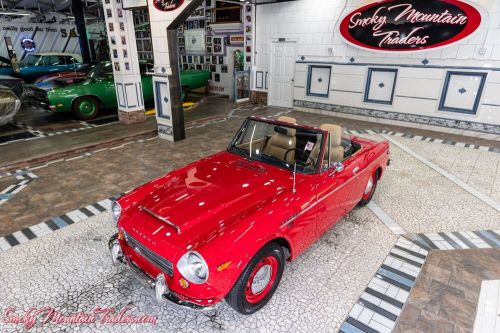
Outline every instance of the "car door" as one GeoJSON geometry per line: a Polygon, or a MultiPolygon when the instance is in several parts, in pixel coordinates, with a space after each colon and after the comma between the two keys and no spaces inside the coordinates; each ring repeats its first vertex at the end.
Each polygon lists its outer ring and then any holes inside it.
{"type": "Polygon", "coordinates": [[[95,93],[99,95],[104,104],[106,108],[112,108],[117,107],[117,103],[116,90],[114,82],[114,79],[112,65],[111,63],[105,65],[101,74],[98,80],[98,89],[95,89],[95,93]]]}
{"type": "Polygon", "coordinates": [[[325,160],[323,164],[322,171],[318,177],[316,188],[317,192],[317,214],[316,212],[317,237],[321,236],[322,234],[349,212],[357,198],[357,174],[359,171],[359,164],[357,159],[350,158],[341,162],[342,168],[335,168],[328,160],[329,153],[325,154],[325,160]]]}

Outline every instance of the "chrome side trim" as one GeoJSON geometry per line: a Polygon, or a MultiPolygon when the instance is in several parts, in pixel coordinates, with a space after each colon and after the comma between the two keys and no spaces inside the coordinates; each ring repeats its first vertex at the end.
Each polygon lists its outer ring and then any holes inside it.
{"type": "Polygon", "coordinates": [[[177,234],[180,234],[181,232],[181,231],[180,227],[175,224],[171,222],[165,218],[159,215],[144,207],[142,207],[142,210],[165,223],[174,228],[177,230],[177,234]]]}

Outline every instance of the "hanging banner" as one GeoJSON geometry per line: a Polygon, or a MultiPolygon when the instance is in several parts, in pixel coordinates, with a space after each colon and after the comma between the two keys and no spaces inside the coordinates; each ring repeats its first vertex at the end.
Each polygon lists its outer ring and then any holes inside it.
{"type": "Polygon", "coordinates": [[[184,0],[153,0],[154,7],[161,11],[171,11],[176,9],[180,7],[184,2],[184,0]]]}
{"type": "Polygon", "coordinates": [[[380,51],[395,51],[400,52],[426,50],[446,46],[466,38],[476,31],[482,22],[482,15],[478,9],[467,3],[456,0],[386,0],[372,3],[353,11],[343,18],[340,25],[340,32],[342,36],[348,43],[361,48],[380,51]]]}

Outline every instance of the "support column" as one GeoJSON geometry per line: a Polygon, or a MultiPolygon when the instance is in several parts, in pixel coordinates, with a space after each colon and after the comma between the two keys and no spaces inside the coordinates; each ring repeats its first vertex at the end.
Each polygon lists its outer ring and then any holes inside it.
{"type": "Polygon", "coordinates": [[[79,41],[80,47],[83,63],[90,63],[91,61],[90,51],[88,41],[85,22],[83,7],[82,0],[72,0],[72,7],[75,19],[75,23],[79,37],[79,41]]]}
{"type": "Polygon", "coordinates": [[[143,122],[146,120],[139,62],[136,43],[135,30],[132,11],[122,9],[122,1],[110,0],[109,3],[103,2],[104,13],[110,51],[110,59],[113,66],[114,79],[117,99],[118,111],[119,120],[128,124],[143,122]]]}
{"type": "MultiPolygon", "coordinates": [[[[155,66],[155,73],[153,77],[153,82],[158,130],[159,137],[170,141],[178,141],[185,138],[184,117],[182,106],[181,89],[178,56],[178,48],[177,29],[193,11],[197,7],[205,0],[197,0],[185,1],[177,9],[169,11],[161,11],[154,4],[156,0],[148,1],[155,66]]],[[[172,3],[180,3],[183,1],[172,1],[172,3]]]]}

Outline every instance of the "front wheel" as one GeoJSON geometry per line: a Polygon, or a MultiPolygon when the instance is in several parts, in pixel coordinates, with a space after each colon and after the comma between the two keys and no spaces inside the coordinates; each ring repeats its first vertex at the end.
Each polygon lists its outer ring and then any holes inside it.
{"type": "Polygon", "coordinates": [[[226,297],[226,302],[238,312],[245,315],[249,315],[257,311],[266,305],[273,295],[279,284],[284,270],[285,260],[285,256],[282,248],[278,244],[270,243],[262,248],[251,260],[242,273],[229,293],[226,297]]]}
{"type": "Polygon", "coordinates": [[[375,190],[377,186],[378,178],[378,174],[379,173],[375,172],[370,177],[366,185],[365,189],[363,193],[363,196],[361,200],[358,204],[358,206],[362,207],[367,205],[371,200],[374,194],[375,190]]]}
{"type": "Polygon", "coordinates": [[[100,110],[100,103],[98,99],[92,96],[83,96],[85,97],[80,97],[76,99],[73,103],[72,110],[76,117],[81,120],[87,120],[95,118],[98,114],[100,110]]]}

